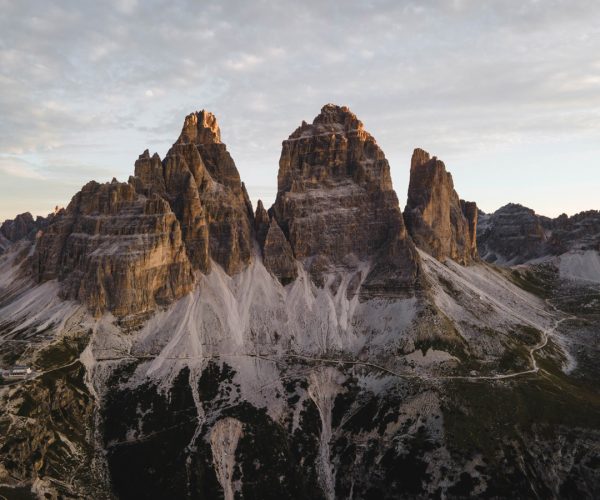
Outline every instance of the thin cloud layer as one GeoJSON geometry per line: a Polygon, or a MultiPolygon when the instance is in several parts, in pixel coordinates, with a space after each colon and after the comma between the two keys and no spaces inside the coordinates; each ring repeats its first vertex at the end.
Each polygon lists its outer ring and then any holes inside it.
{"type": "Polygon", "coordinates": [[[595,1],[383,1],[224,1],[216,3],[159,0],[103,2],[0,0],[0,208],[0,221],[26,208],[37,214],[50,211],[55,204],[66,204],[77,187],[89,180],[127,179],[137,155],[147,147],[163,155],[177,136],[185,114],[203,107],[217,113],[223,135],[253,199],[273,200],[281,141],[303,120],[311,120],[326,102],[349,105],[379,142],[391,162],[395,187],[403,201],[412,149],[418,145],[445,160],[460,193],[490,211],[509,201],[521,202],[549,215],[598,207],[600,136],[600,4],[595,1]]]}

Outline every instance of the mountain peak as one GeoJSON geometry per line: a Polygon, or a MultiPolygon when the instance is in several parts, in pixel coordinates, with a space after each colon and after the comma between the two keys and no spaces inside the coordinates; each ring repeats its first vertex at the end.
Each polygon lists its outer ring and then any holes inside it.
{"type": "Polygon", "coordinates": [[[431,160],[430,154],[426,151],[420,148],[415,148],[412,155],[411,162],[411,173],[415,169],[419,167],[424,165],[431,160]]]}
{"type": "Polygon", "coordinates": [[[416,148],[412,155],[409,187],[407,204],[404,214],[406,225],[416,245],[442,261],[449,257],[465,265],[477,257],[476,235],[477,219],[477,208],[474,202],[462,202],[455,190],[451,174],[447,172],[443,162],[422,149],[416,148]]]}
{"type": "Polygon", "coordinates": [[[311,125],[304,121],[290,136],[288,140],[292,140],[316,135],[339,134],[344,134],[360,132],[372,139],[372,137],[364,131],[364,125],[350,109],[346,106],[341,106],[329,103],[323,106],[319,114],[314,119],[311,125]]]}
{"type": "MultiPolygon", "coordinates": [[[[325,274],[338,266],[347,266],[350,261],[371,259],[377,255],[382,262],[388,257],[386,276],[391,279],[377,281],[378,291],[391,287],[392,280],[395,288],[410,287],[414,282],[418,265],[414,247],[407,237],[396,195],[392,186],[389,163],[371,135],[365,131],[361,122],[348,108],[327,103],[310,125],[305,122],[284,142],[279,164],[277,197],[272,213],[290,244],[294,257],[305,264],[316,284],[322,283],[325,274]]],[[[368,284],[376,283],[371,275],[367,280],[368,284]]]]}
{"type": "Polygon", "coordinates": [[[198,145],[215,144],[220,144],[221,140],[220,129],[215,115],[209,111],[201,110],[192,113],[186,116],[180,136],[176,144],[185,144],[190,143],[198,145]]]}

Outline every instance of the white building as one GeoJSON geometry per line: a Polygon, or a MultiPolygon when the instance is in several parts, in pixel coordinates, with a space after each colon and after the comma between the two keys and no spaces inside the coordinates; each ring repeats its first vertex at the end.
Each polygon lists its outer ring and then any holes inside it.
{"type": "Polygon", "coordinates": [[[24,378],[28,376],[32,373],[32,369],[30,367],[23,365],[15,365],[8,371],[7,376],[10,377],[22,377],[24,378]]]}

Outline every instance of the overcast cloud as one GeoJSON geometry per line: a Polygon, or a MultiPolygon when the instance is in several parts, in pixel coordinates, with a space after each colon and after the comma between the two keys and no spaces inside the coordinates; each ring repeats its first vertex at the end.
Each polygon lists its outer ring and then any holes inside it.
{"type": "Polygon", "coordinates": [[[56,205],[64,205],[87,180],[127,179],[137,155],[146,148],[163,155],[178,136],[185,114],[205,107],[217,115],[223,135],[253,198],[273,202],[281,142],[304,120],[311,121],[325,102],[349,105],[379,142],[391,163],[394,183],[402,204],[405,200],[411,151],[420,146],[444,160],[462,197],[475,200],[487,212],[510,201],[521,202],[548,216],[600,207],[600,3],[596,0],[481,1],[477,0],[400,1],[396,0],[293,1],[283,0],[199,2],[179,0],[51,1],[0,1],[0,220],[28,210],[35,214],[47,213],[56,205]]]}

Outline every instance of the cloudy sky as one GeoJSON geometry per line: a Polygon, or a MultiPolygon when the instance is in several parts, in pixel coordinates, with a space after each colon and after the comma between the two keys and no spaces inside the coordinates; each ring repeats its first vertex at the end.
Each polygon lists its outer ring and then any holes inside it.
{"type": "Polygon", "coordinates": [[[259,0],[255,1],[129,0],[100,1],[0,0],[0,221],[23,211],[44,215],[56,205],[64,205],[86,180],[126,180],[139,153],[148,148],[163,156],[177,137],[186,113],[205,108],[217,114],[223,135],[254,200],[273,201],[281,142],[304,120],[311,121],[326,102],[350,106],[377,140],[390,161],[401,204],[405,202],[411,151],[418,145],[444,160],[462,197],[475,200],[487,212],[510,201],[521,202],[548,216],[600,207],[600,3],[596,0],[442,0],[422,1],[380,0],[259,0]]]}

